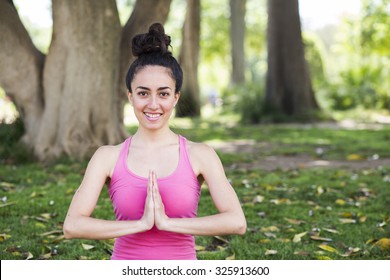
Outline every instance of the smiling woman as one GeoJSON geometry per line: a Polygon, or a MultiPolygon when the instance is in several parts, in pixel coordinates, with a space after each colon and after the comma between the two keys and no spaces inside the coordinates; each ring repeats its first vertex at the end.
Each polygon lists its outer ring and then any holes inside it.
{"type": "Polygon", "coordinates": [[[246,220],[235,192],[227,179],[221,162],[214,150],[206,145],[189,141],[182,136],[174,133],[169,126],[169,119],[179,99],[183,76],[181,67],[168,49],[170,45],[170,37],[166,35],[162,24],[152,24],[148,33],[136,35],[133,39],[132,52],[137,58],[129,68],[126,79],[129,100],[132,105],[139,125],[136,133],[117,146],[105,146],[98,149],[90,161],[83,180],[72,201],[64,225],[65,238],[107,239],[116,238],[114,249],[111,259],[196,259],[195,242],[194,235],[209,235],[244,234],[246,230],[246,220]],[[113,205],[116,221],[96,219],[91,217],[106,179],[110,179],[108,190],[113,205]],[[218,213],[213,215],[198,217],[197,212],[201,185],[205,180],[218,213]]]}

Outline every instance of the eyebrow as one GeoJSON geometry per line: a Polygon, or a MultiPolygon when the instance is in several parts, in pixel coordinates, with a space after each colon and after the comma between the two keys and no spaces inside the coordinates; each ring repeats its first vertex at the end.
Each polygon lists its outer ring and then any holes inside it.
{"type": "MultiPolygon", "coordinates": [[[[171,90],[171,88],[167,86],[163,87],[159,87],[157,90],[159,91],[161,90],[165,90],[167,89],[171,90]]],[[[142,86],[139,86],[135,89],[139,89],[148,90],[150,91],[150,88],[142,86]]]]}

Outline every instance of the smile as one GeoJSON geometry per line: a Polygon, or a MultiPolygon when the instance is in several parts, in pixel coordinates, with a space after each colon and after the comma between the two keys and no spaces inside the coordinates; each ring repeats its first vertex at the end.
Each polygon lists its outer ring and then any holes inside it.
{"type": "Polygon", "coordinates": [[[163,114],[157,113],[146,113],[145,111],[144,115],[150,120],[156,120],[163,114]]]}

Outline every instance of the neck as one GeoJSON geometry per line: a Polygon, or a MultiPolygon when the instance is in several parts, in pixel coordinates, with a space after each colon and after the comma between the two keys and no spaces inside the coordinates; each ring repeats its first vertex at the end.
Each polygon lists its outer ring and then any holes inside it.
{"type": "Polygon", "coordinates": [[[166,143],[172,141],[176,141],[177,137],[177,135],[172,131],[168,128],[166,129],[152,130],[148,130],[144,129],[140,126],[137,131],[133,136],[136,140],[141,142],[145,145],[153,145],[157,143],[161,144],[166,143]]]}

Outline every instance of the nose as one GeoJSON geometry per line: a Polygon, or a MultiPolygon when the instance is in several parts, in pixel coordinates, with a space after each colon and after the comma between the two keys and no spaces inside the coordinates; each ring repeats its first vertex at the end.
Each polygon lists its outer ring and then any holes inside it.
{"type": "Polygon", "coordinates": [[[148,105],[149,109],[153,110],[157,110],[158,108],[158,103],[157,96],[155,95],[151,95],[149,101],[148,105]]]}

